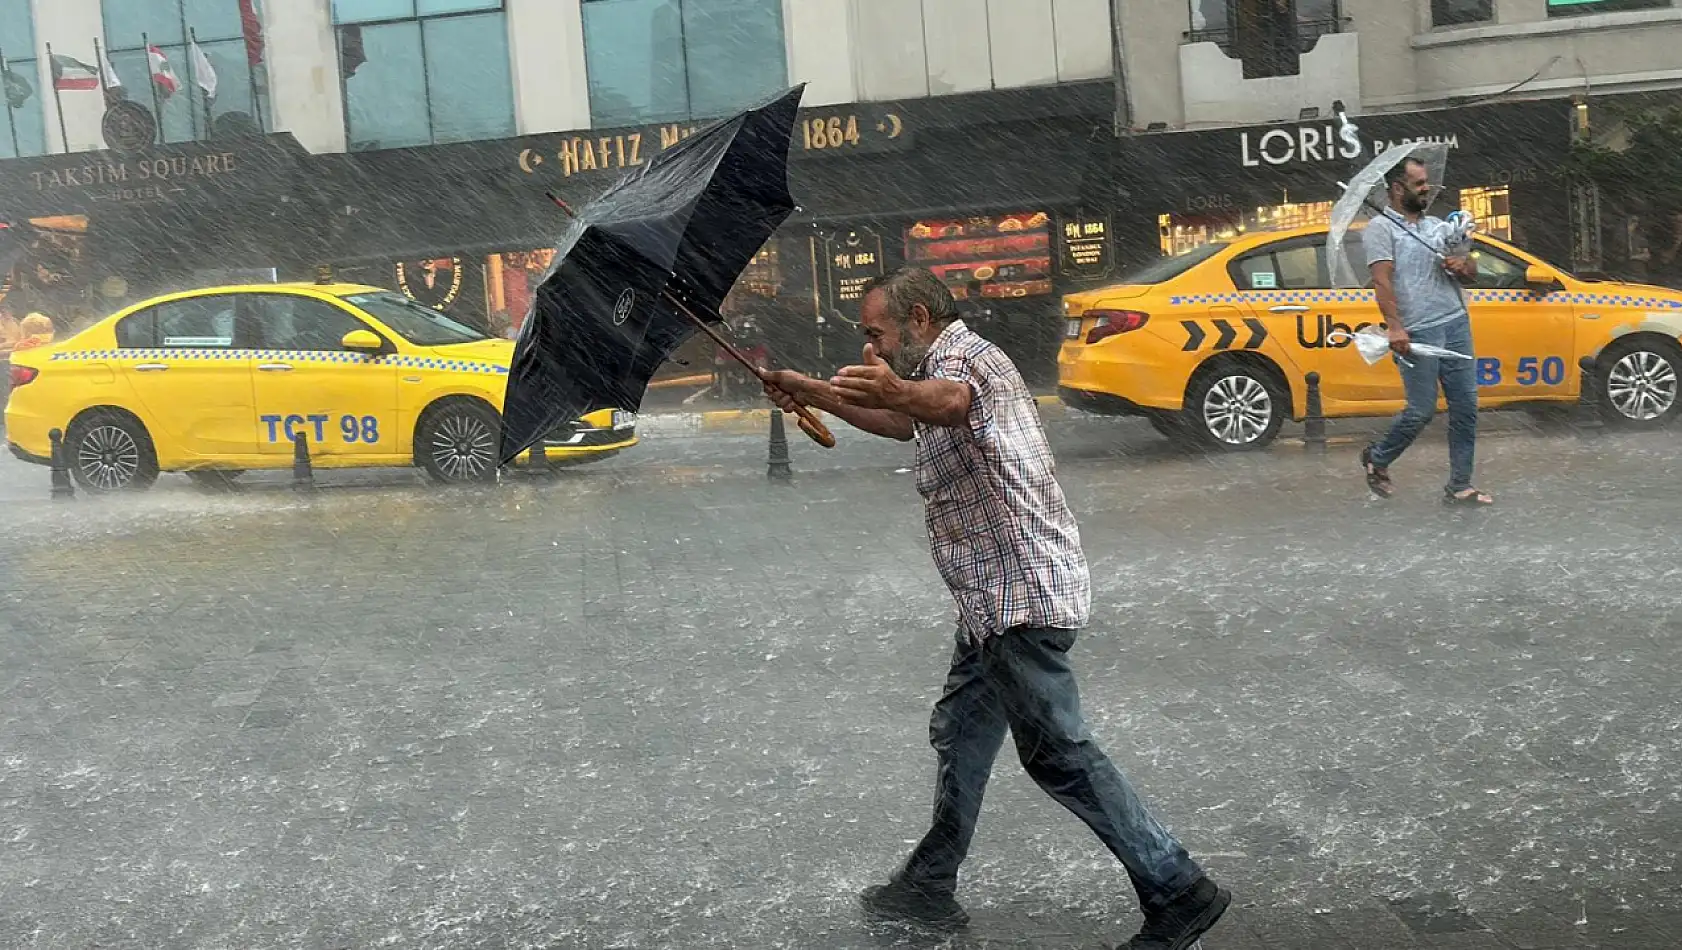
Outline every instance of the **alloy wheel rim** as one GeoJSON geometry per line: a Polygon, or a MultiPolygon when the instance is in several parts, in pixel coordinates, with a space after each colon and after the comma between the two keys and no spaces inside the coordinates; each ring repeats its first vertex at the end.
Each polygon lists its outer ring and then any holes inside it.
{"type": "Polygon", "coordinates": [[[1219,441],[1232,445],[1247,445],[1259,440],[1271,424],[1273,412],[1271,396],[1259,381],[1247,375],[1221,377],[1210,389],[1204,399],[1203,414],[1207,430],[1219,441]]]}
{"type": "Polygon", "coordinates": [[[484,475],[493,465],[494,436],[490,428],[483,420],[468,415],[451,415],[443,420],[434,433],[431,446],[431,455],[435,465],[448,479],[462,481],[473,480],[484,475]]]}
{"type": "Polygon", "coordinates": [[[1648,350],[1638,350],[1626,355],[1615,364],[1607,379],[1608,397],[1614,408],[1623,416],[1634,421],[1652,421],[1663,417],[1675,404],[1678,393],[1678,379],[1676,370],[1670,360],[1659,354],[1648,350]]]}
{"type": "Polygon", "coordinates": [[[111,424],[94,427],[82,440],[78,449],[77,465],[88,484],[101,491],[113,491],[121,489],[133,481],[140,469],[140,448],[133,436],[123,428],[111,424]]]}

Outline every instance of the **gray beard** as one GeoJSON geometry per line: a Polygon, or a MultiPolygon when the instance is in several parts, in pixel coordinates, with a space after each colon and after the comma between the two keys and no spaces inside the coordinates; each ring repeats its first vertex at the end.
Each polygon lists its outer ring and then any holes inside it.
{"type": "Polygon", "coordinates": [[[920,368],[930,349],[930,345],[917,343],[918,344],[903,344],[888,362],[893,371],[902,378],[908,378],[914,375],[920,368]]]}

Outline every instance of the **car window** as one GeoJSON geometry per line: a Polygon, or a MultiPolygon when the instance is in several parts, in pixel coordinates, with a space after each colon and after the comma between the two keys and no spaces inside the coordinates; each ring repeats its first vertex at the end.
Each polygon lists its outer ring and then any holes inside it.
{"type": "Polygon", "coordinates": [[[117,344],[120,348],[152,348],[156,346],[156,308],[149,308],[129,316],[118,322],[115,329],[117,344]]]}
{"type": "Polygon", "coordinates": [[[1331,284],[1325,261],[1325,245],[1323,240],[1310,243],[1286,243],[1265,247],[1237,259],[1232,266],[1232,275],[1241,290],[1284,290],[1328,288],[1331,284]]]}
{"type": "Polygon", "coordinates": [[[1117,278],[1113,283],[1128,285],[1153,285],[1163,283],[1187,272],[1192,268],[1226,249],[1227,242],[1211,242],[1174,256],[1161,258],[1117,278]]]}
{"type": "Polygon", "coordinates": [[[155,326],[152,346],[166,348],[199,349],[205,348],[226,349],[235,346],[236,298],[228,295],[215,295],[178,300],[156,305],[151,312],[155,326]]]}
{"type": "Polygon", "coordinates": [[[1478,264],[1478,277],[1468,285],[1480,289],[1524,289],[1528,286],[1526,282],[1527,264],[1483,242],[1478,242],[1471,254],[1478,264]]]}
{"type": "Polygon", "coordinates": [[[389,292],[373,292],[346,296],[346,301],[362,309],[415,346],[440,346],[473,342],[491,338],[482,332],[459,322],[439,311],[421,305],[400,294],[389,292]]]}
{"type": "Polygon", "coordinates": [[[261,338],[253,344],[262,349],[305,351],[341,351],[343,337],[352,331],[372,329],[354,315],[326,301],[293,294],[251,294],[246,299],[253,333],[261,338]]]}

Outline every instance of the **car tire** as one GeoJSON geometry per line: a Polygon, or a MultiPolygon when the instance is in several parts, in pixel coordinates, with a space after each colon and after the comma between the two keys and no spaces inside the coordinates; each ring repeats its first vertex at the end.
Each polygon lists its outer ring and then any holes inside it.
{"type": "Polygon", "coordinates": [[[1673,341],[1660,336],[1644,335],[1613,343],[1603,350],[1597,360],[1607,423],[1617,427],[1636,430],[1660,428],[1671,423],[1682,409],[1682,349],[1673,341]]]}
{"type": "Polygon", "coordinates": [[[159,473],[155,447],[145,427],[129,413],[108,409],[96,409],[81,413],[69,426],[64,439],[66,461],[77,484],[88,493],[103,494],[149,489],[155,482],[159,473]]]}
{"type": "Polygon", "coordinates": [[[1185,444],[1190,441],[1190,436],[1180,416],[1172,412],[1153,412],[1146,413],[1146,418],[1153,429],[1159,434],[1175,444],[1185,444]]]}
{"type": "Polygon", "coordinates": [[[1235,361],[1220,361],[1201,368],[1189,383],[1179,421],[1193,442],[1204,448],[1230,452],[1259,450],[1269,445],[1276,437],[1290,409],[1288,397],[1270,373],[1252,364],[1235,361]]]}
{"type": "Polygon", "coordinates": [[[444,484],[472,484],[495,480],[497,474],[501,420],[494,410],[479,401],[454,400],[427,409],[416,427],[415,450],[416,461],[434,481],[444,484]]]}

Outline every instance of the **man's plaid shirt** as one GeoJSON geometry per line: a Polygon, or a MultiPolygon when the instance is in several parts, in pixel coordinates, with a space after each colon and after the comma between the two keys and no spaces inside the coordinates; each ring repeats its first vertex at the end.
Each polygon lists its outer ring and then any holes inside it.
{"type": "Polygon", "coordinates": [[[1089,619],[1091,597],[1089,572],[1080,543],[1077,524],[1055,477],[1055,463],[1040,420],[1037,404],[1011,360],[1000,349],[955,320],[938,337],[915,377],[957,381],[971,387],[972,402],[966,427],[944,427],[917,423],[916,484],[925,501],[927,526],[934,560],[957,602],[961,624],[976,643],[1018,626],[1080,629],[1089,619]]]}

